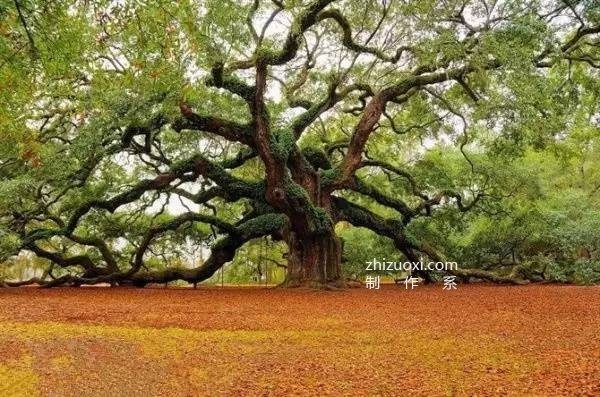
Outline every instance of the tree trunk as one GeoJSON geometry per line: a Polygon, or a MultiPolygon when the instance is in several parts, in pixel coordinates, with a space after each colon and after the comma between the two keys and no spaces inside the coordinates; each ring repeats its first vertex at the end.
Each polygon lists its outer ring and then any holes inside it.
{"type": "Polygon", "coordinates": [[[340,288],[344,287],[344,281],[341,264],[341,241],[332,229],[328,234],[303,237],[294,232],[289,232],[286,240],[289,248],[288,258],[287,273],[286,278],[282,286],[289,287],[332,288],[340,288]]]}

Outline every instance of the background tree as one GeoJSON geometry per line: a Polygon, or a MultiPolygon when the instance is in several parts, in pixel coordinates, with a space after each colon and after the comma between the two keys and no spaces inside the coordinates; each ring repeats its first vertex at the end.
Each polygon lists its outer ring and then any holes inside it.
{"type": "MultiPolygon", "coordinates": [[[[1,246],[5,257],[26,250],[48,260],[65,273],[47,272],[47,278],[32,280],[48,285],[111,282],[141,284],[182,279],[193,283],[208,279],[248,241],[267,235],[288,245],[286,286],[343,286],[342,246],[334,228],[341,220],[387,237],[409,261],[424,255],[439,261],[445,257],[435,246],[411,232],[411,224],[450,206],[467,213],[490,196],[503,193],[491,178],[503,162],[480,163],[477,158],[489,151],[515,157],[531,146],[540,149],[580,128],[597,128],[600,9],[595,1],[332,1],[228,1],[134,2],[17,0],[0,6],[2,25],[0,79],[2,86],[0,165],[1,246]],[[164,247],[190,245],[211,246],[211,253],[200,266],[191,267],[169,266],[164,247]],[[426,155],[438,141],[456,149],[464,160],[444,162],[450,148],[426,155]],[[166,266],[162,270],[148,265],[158,259],[166,266]]],[[[503,275],[479,269],[461,269],[454,274],[512,282],[522,282],[522,274],[503,275]]]]}

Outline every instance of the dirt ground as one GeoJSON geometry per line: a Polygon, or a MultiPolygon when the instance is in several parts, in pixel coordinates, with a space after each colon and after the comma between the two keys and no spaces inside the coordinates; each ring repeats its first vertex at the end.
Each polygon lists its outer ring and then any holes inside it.
{"type": "Polygon", "coordinates": [[[0,290],[0,396],[37,395],[60,396],[281,396],[304,395],[318,396],[483,395],[600,395],[600,287],[459,285],[457,290],[445,291],[438,284],[409,290],[390,285],[380,290],[354,289],[342,292],[246,288],[156,289],[65,288],[46,290],[31,288],[0,290]]]}

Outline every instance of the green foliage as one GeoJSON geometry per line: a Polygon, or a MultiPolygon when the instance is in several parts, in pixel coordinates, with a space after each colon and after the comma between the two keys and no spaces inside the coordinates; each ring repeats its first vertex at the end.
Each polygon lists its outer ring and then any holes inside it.
{"type": "Polygon", "coordinates": [[[20,249],[21,241],[18,235],[9,231],[4,230],[0,229],[0,262],[2,262],[14,255],[17,254],[20,249]]]}
{"type": "MultiPolygon", "coordinates": [[[[550,281],[587,283],[598,282],[598,255],[600,251],[600,242],[597,231],[600,227],[600,207],[595,188],[597,184],[597,163],[585,158],[593,153],[573,155],[566,162],[549,153],[528,152],[526,156],[496,169],[493,179],[494,191],[479,208],[467,214],[461,214],[451,208],[436,213],[432,220],[419,219],[409,225],[414,234],[444,248],[448,256],[459,259],[459,264],[466,267],[493,269],[507,274],[515,264],[520,264],[524,270],[533,272],[550,281]],[[578,175],[578,168],[585,171],[578,175]]],[[[597,151],[594,141],[593,152],[597,151]]]]}
{"type": "Polygon", "coordinates": [[[271,138],[270,147],[272,152],[274,156],[280,160],[286,162],[290,154],[293,149],[295,142],[294,136],[291,130],[287,129],[283,129],[278,131],[271,134],[271,138]]]}
{"type": "Polygon", "coordinates": [[[406,260],[395,248],[390,240],[384,237],[378,235],[367,229],[350,227],[343,225],[338,225],[337,230],[339,235],[343,241],[343,246],[344,250],[343,257],[343,265],[345,273],[350,277],[361,279],[367,274],[372,274],[372,271],[366,271],[367,263],[375,259],[382,261],[384,258],[390,261],[402,262],[406,260]]]}
{"type": "MultiPolygon", "coordinates": [[[[106,263],[99,247],[76,243],[64,234],[71,221],[78,236],[102,239],[121,269],[127,269],[146,234],[184,211],[214,216],[240,229],[229,238],[204,222],[189,223],[157,235],[143,260],[148,269],[184,268],[197,264],[187,251],[194,247],[228,248],[234,239],[252,239],[274,232],[289,220],[266,203],[264,154],[257,153],[255,128],[259,117],[266,121],[270,141],[264,143],[282,166],[285,194],[296,214],[306,215],[310,233],[327,233],[335,223],[335,208],[324,208],[294,179],[299,171],[289,159],[298,147],[319,176],[320,188],[325,192],[342,177],[348,147],[365,115],[365,106],[387,87],[409,87],[387,103],[358,160],[380,160],[391,167],[365,166],[355,172],[363,190],[349,183],[334,192],[395,225],[407,222],[405,240],[416,247],[425,240],[468,267],[485,268],[508,274],[515,263],[524,271],[558,281],[590,282],[597,281],[600,167],[598,104],[600,96],[597,35],[587,36],[571,48],[563,47],[584,32],[579,23],[598,26],[600,13],[593,1],[573,4],[575,11],[555,1],[501,1],[493,7],[478,1],[346,1],[325,6],[348,21],[311,19],[316,2],[287,1],[280,11],[277,2],[243,0],[86,2],[21,0],[0,2],[0,260],[10,259],[34,239],[53,253],[87,256],[103,267],[106,263]],[[259,103],[256,61],[280,57],[288,62],[267,66],[264,99],[259,103]],[[171,128],[178,122],[194,120],[186,109],[205,119],[218,120],[204,131],[171,128]],[[234,141],[220,129],[224,123],[244,129],[244,143],[234,141]],[[114,208],[109,201],[116,197],[132,198],[114,208]],[[219,193],[202,201],[203,194],[218,186],[219,193]],[[134,189],[142,182],[154,188],[141,192],[134,189]],[[543,18],[555,6],[559,7],[557,17],[543,18]],[[226,164],[244,158],[233,170],[226,164]],[[275,22],[261,31],[265,21],[275,22]]],[[[359,275],[368,257],[398,255],[389,240],[361,229],[342,228],[349,273],[359,275]]],[[[244,246],[227,272],[230,281],[254,277],[260,261],[255,240],[244,246]]],[[[356,211],[357,223],[370,215],[356,211]]],[[[281,262],[281,246],[271,252],[281,262]]]]}
{"type": "Polygon", "coordinates": [[[330,169],[322,170],[320,173],[320,182],[323,187],[330,185],[342,174],[338,168],[332,168],[330,169]]]}

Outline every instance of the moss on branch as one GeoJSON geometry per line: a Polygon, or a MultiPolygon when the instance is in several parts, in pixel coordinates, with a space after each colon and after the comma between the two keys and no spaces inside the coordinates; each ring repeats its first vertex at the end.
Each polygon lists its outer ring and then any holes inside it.
{"type": "Polygon", "coordinates": [[[295,140],[292,132],[288,129],[282,129],[270,135],[270,140],[269,144],[271,151],[275,158],[276,158],[282,162],[285,163],[294,149],[295,145],[295,140]]]}

